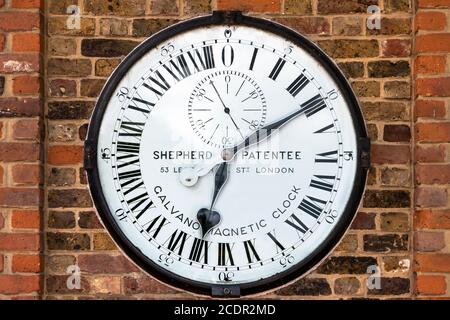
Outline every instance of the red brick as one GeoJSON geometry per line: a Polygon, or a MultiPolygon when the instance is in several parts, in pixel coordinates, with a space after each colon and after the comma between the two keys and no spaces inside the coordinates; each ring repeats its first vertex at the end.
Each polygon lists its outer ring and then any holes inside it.
{"type": "Polygon", "coordinates": [[[444,145],[420,145],[416,147],[416,151],[415,155],[416,161],[428,163],[441,162],[445,161],[446,157],[446,149],[444,145]]]}
{"type": "Polygon", "coordinates": [[[441,188],[427,187],[420,187],[416,189],[416,206],[429,208],[432,207],[442,207],[447,206],[448,201],[448,197],[446,189],[441,188]]]}
{"type": "Polygon", "coordinates": [[[3,51],[5,47],[5,44],[6,40],[5,35],[0,33],[0,51],[3,51]]]}
{"type": "Polygon", "coordinates": [[[281,11],[281,0],[264,0],[252,1],[230,0],[218,0],[216,5],[218,10],[237,10],[249,12],[271,12],[275,13],[281,11]]]}
{"type": "Polygon", "coordinates": [[[13,210],[12,212],[11,223],[13,228],[24,229],[39,229],[40,225],[40,215],[38,210],[13,210]]]}
{"type": "Polygon", "coordinates": [[[30,53],[28,54],[6,54],[0,55],[0,73],[24,73],[39,72],[39,53],[30,53]]]}
{"type": "Polygon", "coordinates": [[[4,161],[8,162],[13,161],[34,161],[39,160],[39,144],[35,143],[8,143],[4,142],[0,144],[0,161],[4,161]]]}
{"type": "Polygon", "coordinates": [[[410,40],[396,39],[389,39],[381,42],[382,52],[384,57],[406,57],[410,56],[411,52],[411,44],[410,40]]]}
{"type": "Polygon", "coordinates": [[[5,0],[0,0],[0,8],[2,8],[4,6],[5,2],[5,0]]]}
{"type": "Polygon", "coordinates": [[[417,275],[416,280],[416,285],[417,293],[427,295],[442,295],[446,293],[447,286],[446,281],[444,276],[432,275],[417,275]]]}
{"type": "MultiPolygon", "coordinates": [[[[450,96],[450,77],[441,77],[437,78],[426,78],[416,79],[416,94],[426,96],[446,97],[450,96]]],[[[449,40],[450,42],[450,37],[449,40]]]]}
{"type": "Polygon", "coordinates": [[[40,203],[40,190],[36,188],[0,188],[0,205],[11,206],[38,206],[40,203]]]}
{"type": "Polygon", "coordinates": [[[15,52],[40,52],[40,34],[36,33],[17,33],[12,35],[12,50],[15,52]]]}
{"type": "Polygon", "coordinates": [[[13,79],[13,93],[16,95],[38,95],[40,91],[40,81],[39,77],[27,76],[18,76],[13,79]]]}
{"type": "Polygon", "coordinates": [[[48,149],[48,163],[52,165],[59,165],[78,164],[82,162],[83,154],[83,146],[73,146],[59,145],[57,146],[50,146],[48,149]]]}
{"type": "Polygon", "coordinates": [[[450,52],[450,33],[442,33],[438,34],[434,34],[418,35],[416,38],[416,48],[417,52],[450,52]]]}
{"type": "Polygon", "coordinates": [[[40,289],[40,276],[36,275],[29,276],[21,275],[0,275],[0,294],[20,294],[38,292],[40,289]]]}
{"type": "Polygon", "coordinates": [[[415,117],[416,119],[420,117],[440,119],[445,118],[446,114],[446,110],[445,103],[444,101],[434,100],[417,100],[415,103],[415,117]]]}
{"type": "Polygon", "coordinates": [[[2,166],[0,164],[0,185],[3,185],[4,181],[4,170],[2,166]]]}
{"type": "Polygon", "coordinates": [[[394,164],[401,164],[408,163],[410,159],[410,150],[409,146],[405,145],[380,145],[376,144],[372,146],[372,152],[371,154],[372,162],[376,164],[383,164],[387,163],[394,164]]]}
{"type": "Polygon", "coordinates": [[[450,210],[422,210],[415,213],[414,221],[414,225],[416,229],[450,229],[450,210]]]}
{"type": "Polygon", "coordinates": [[[434,11],[422,12],[419,11],[416,15],[415,24],[416,30],[436,30],[434,31],[444,30],[446,26],[446,16],[444,12],[438,12],[434,11]]]}
{"type": "Polygon", "coordinates": [[[78,258],[78,263],[80,268],[82,272],[93,273],[95,274],[100,273],[114,274],[135,272],[138,271],[137,267],[132,264],[128,259],[121,255],[119,256],[113,256],[105,254],[96,254],[94,255],[80,255],[78,258]]]}
{"type": "Polygon", "coordinates": [[[25,233],[0,233],[0,250],[15,251],[36,251],[40,249],[39,240],[39,234],[25,233]]]}
{"type": "Polygon", "coordinates": [[[0,30],[11,31],[29,31],[34,30],[39,28],[40,24],[40,18],[39,13],[31,12],[27,12],[10,11],[6,12],[0,12],[0,30]]]}
{"type": "Polygon", "coordinates": [[[4,218],[2,212],[0,212],[0,230],[3,229],[4,225],[4,218]]]}
{"type": "Polygon", "coordinates": [[[34,185],[38,185],[41,181],[40,176],[41,178],[41,170],[40,165],[36,164],[18,164],[13,166],[12,171],[13,182],[16,184],[34,185]]]}
{"type": "Polygon", "coordinates": [[[19,255],[14,255],[12,261],[12,271],[15,272],[31,273],[33,272],[37,273],[40,271],[41,267],[41,259],[39,255],[25,255],[21,254],[19,255]]]}
{"type": "Polygon", "coordinates": [[[0,273],[3,272],[4,268],[4,257],[1,253],[0,255],[0,273]]]}
{"type": "Polygon", "coordinates": [[[443,123],[437,122],[433,122],[431,123],[417,123],[415,128],[416,134],[416,140],[426,142],[450,142],[450,122],[443,123]]]}
{"type": "Polygon", "coordinates": [[[450,272],[450,254],[438,254],[416,253],[416,270],[420,272],[450,272]]]}
{"type": "Polygon", "coordinates": [[[414,237],[414,247],[417,251],[428,252],[433,252],[442,250],[445,246],[445,237],[443,232],[438,232],[416,231],[414,237]]]}
{"type": "Polygon", "coordinates": [[[43,0],[12,0],[11,5],[12,8],[25,9],[37,8],[41,8],[43,5],[43,0]]]}
{"type": "Polygon", "coordinates": [[[446,8],[450,7],[450,0],[418,0],[419,9],[420,8],[433,8],[444,7],[442,8],[448,7],[446,8]]]}
{"type": "Polygon", "coordinates": [[[13,124],[13,136],[15,139],[22,140],[34,140],[39,141],[40,133],[40,131],[39,120],[30,120],[26,119],[28,120],[20,120],[13,124]]]}
{"type": "Polygon", "coordinates": [[[416,166],[416,182],[419,184],[450,184],[450,164],[444,164],[440,165],[438,164],[420,164],[416,166]]]}
{"type": "Polygon", "coordinates": [[[445,56],[435,55],[433,56],[418,56],[415,60],[415,72],[418,74],[435,74],[444,73],[445,71],[446,60],[445,56]]]}

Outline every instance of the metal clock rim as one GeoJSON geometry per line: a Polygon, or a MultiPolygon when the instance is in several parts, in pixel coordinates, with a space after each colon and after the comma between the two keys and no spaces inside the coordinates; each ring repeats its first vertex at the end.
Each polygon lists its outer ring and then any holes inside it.
{"type": "Polygon", "coordinates": [[[173,25],[155,34],[136,47],[120,64],[107,81],[98,99],[90,120],[88,132],[85,144],[85,169],[87,173],[89,190],[98,214],[109,233],[124,253],[143,270],[158,280],[174,287],[186,290],[198,294],[211,296],[213,292],[224,292],[223,296],[232,295],[251,295],[280,287],[295,280],[309,272],[312,268],[329,255],[349,227],[355,215],[364,191],[369,162],[370,144],[368,139],[364,121],[357,99],[347,80],[335,63],[317,46],[301,34],[285,26],[265,19],[247,16],[235,11],[216,11],[211,15],[194,18],[173,25]],[[338,86],[344,98],[350,107],[350,111],[357,138],[357,170],[350,199],[342,213],[343,217],[327,237],[309,256],[299,263],[285,271],[262,280],[238,285],[218,285],[201,282],[179,276],[163,268],[148,258],[127,239],[114,220],[102,191],[98,169],[97,158],[98,135],[104,114],[109,100],[128,69],[147,52],[164,41],[177,34],[197,28],[220,24],[227,25],[243,25],[263,29],[290,40],[314,56],[328,72],[338,86]]]}

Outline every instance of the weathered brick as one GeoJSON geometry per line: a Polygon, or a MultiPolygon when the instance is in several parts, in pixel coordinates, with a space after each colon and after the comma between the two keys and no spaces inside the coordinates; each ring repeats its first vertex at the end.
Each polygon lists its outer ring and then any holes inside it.
{"type": "Polygon", "coordinates": [[[446,155],[446,150],[445,145],[420,145],[416,147],[415,157],[417,162],[426,162],[428,163],[441,162],[445,161],[446,155]]]}
{"type": "Polygon", "coordinates": [[[136,37],[148,37],[157,32],[179,21],[178,20],[172,19],[135,19],[133,22],[133,26],[132,35],[136,37]]]}
{"type": "Polygon", "coordinates": [[[128,22],[127,20],[117,19],[100,19],[100,33],[101,35],[110,36],[126,36],[128,33],[128,22]]]}
{"type": "Polygon", "coordinates": [[[130,0],[125,2],[121,1],[115,1],[93,0],[84,0],[84,12],[88,14],[97,15],[103,15],[126,16],[139,16],[145,14],[145,0],[130,0]]]}
{"type": "Polygon", "coordinates": [[[52,168],[48,170],[48,179],[47,181],[49,185],[54,186],[71,186],[75,184],[76,180],[76,170],[73,168],[66,168],[52,167],[52,168]]]}
{"type": "Polygon", "coordinates": [[[48,91],[49,89],[49,95],[53,97],[75,97],[77,94],[77,84],[75,80],[57,79],[55,80],[51,80],[49,83],[48,91]]]}
{"type": "Polygon", "coordinates": [[[48,116],[50,120],[67,120],[88,119],[92,112],[95,103],[91,102],[83,101],[59,101],[57,102],[50,102],[48,105],[48,116]]]}
{"type": "Polygon", "coordinates": [[[39,189],[23,188],[0,188],[0,205],[9,206],[38,206],[40,202],[40,198],[41,194],[39,189]]]}
{"type": "Polygon", "coordinates": [[[335,294],[344,295],[353,295],[357,294],[361,287],[360,281],[355,277],[347,277],[343,278],[339,278],[335,280],[334,285],[334,290],[335,294]]]}
{"type": "Polygon", "coordinates": [[[76,261],[76,257],[69,255],[49,255],[48,257],[47,255],[46,266],[45,265],[46,269],[47,270],[51,273],[66,273],[68,267],[72,265],[75,265],[76,261]]]}
{"type": "Polygon", "coordinates": [[[410,99],[411,95],[411,86],[409,82],[403,81],[389,81],[384,83],[384,96],[385,98],[394,99],[410,99]]]}
{"type": "Polygon", "coordinates": [[[400,235],[396,234],[378,235],[374,235],[371,234],[363,236],[364,247],[364,251],[373,252],[387,252],[408,251],[408,244],[409,238],[407,234],[400,235]]]}
{"type": "Polygon", "coordinates": [[[5,78],[4,76],[0,76],[0,96],[3,95],[5,87],[5,78]]]}
{"type": "Polygon", "coordinates": [[[410,67],[408,61],[372,61],[368,63],[368,69],[369,77],[377,78],[390,77],[404,77],[410,75],[410,67]]]}
{"type": "Polygon", "coordinates": [[[409,105],[399,102],[362,102],[362,110],[367,121],[409,121],[409,105]]]}
{"type": "Polygon", "coordinates": [[[353,83],[352,81],[352,86],[355,92],[358,97],[379,97],[380,95],[380,83],[376,81],[354,81],[353,83]]]}
{"type": "Polygon", "coordinates": [[[364,64],[361,62],[340,62],[342,63],[338,63],[338,65],[341,70],[347,78],[356,78],[363,77],[364,75],[364,64]]]}
{"type": "Polygon", "coordinates": [[[450,165],[446,164],[418,164],[415,168],[416,180],[417,184],[450,184],[450,165]]]}
{"type": "Polygon", "coordinates": [[[273,20],[298,31],[299,32],[304,34],[308,34],[325,35],[330,34],[330,25],[327,19],[320,17],[296,17],[292,18],[276,18],[273,20]]]}
{"type": "Polygon", "coordinates": [[[87,211],[85,212],[81,212],[79,213],[79,217],[78,224],[80,228],[85,229],[102,229],[103,227],[98,218],[97,217],[96,213],[92,211],[87,211]]]}
{"type": "Polygon", "coordinates": [[[379,46],[378,41],[374,40],[351,40],[336,39],[332,40],[326,40],[318,41],[318,45],[329,55],[334,58],[348,58],[371,57],[377,57],[379,54],[379,46]]]}
{"type": "Polygon", "coordinates": [[[442,295],[446,293],[447,287],[445,276],[439,275],[416,275],[416,288],[418,293],[422,295],[442,295]]]}
{"type": "Polygon", "coordinates": [[[408,38],[408,40],[400,39],[387,39],[381,41],[381,46],[383,57],[407,57],[411,55],[411,42],[408,38]]]}
{"type": "Polygon", "coordinates": [[[152,15],[175,15],[179,14],[179,5],[178,1],[175,2],[171,0],[154,0],[150,2],[150,10],[152,15]]]}
{"type": "Polygon", "coordinates": [[[376,28],[367,30],[368,35],[406,35],[410,34],[412,29],[411,26],[411,18],[392,18],[382,17],[380,22],[381,28],[379,29],[376,28]]]}
{"type": "Polygon", "coordinates": [[[98,76],[109,77],[114,70],[119,64],[120,63],[120,59],[100,59],[96,61],[95,66],[95,72],[96,76],[98,76]]]}
{"type": "Polygon", "coordinates": [[[104,254],[85,254],[78,257],[78,263],[80,268],[82,272],[97,274],[99,273],[112,274],[116,274],[134,272],[138,270],[128,259],[121,255],[119,256],[115,256],[104,254]]]}
{"type": "Polygon", "coordinates": [[[12,162],[13,161],[34,161],[39,160],[39,145],[35,143],[12,143],[0,142],[0,161],[12,162]]]}
{"type": "MultiPolygon", "coordinates": [[[[216,3],[217,9],[222,10],[237,10],[247,12],[258,12],[275,13],[281,11],[281,0],[268,0],[250,1],[228,0],[217,0],[216,3]]],[[[208,3],[211,1],[205,0],[184,0],[188,2],[199,3],[208,3]]]]}
{"type": "Polygon", "coordinates": [[[284,5],[285,13],[290,14],[303,15],[312,13],[312,7],[311,0],[284,0],[284,5]]]}
{"type": "Polygon", "coordinates": [[[69,275],[55,275],[46,277],[46,287],[47,293],[56,294],[67,294],[86,293],[90,292],[90,286],[87,278],[82,276],[80,280],[80,288],[78,289],[74,288],[70,289],[67,283],[69,275]]]}
{"type": "Polygon", "coordinates": [[[333,35],[344,35],[349,36],[360,35],[365,25],[365,21],[361,17],[349,16],[347,17],[337,17],[333,18],[332,22],[333,28],[333,35]]]}
{"type": "Polygon", "coordinates": [[[115,277],[107,276],[99,276],[101,277],[96,277],[91,280],[91,291],[96,293],[97,294],[109,294],[107,295],[116,294],[120,294],[121,292],[121,277],[119,276],[113,276],[115,277]]]}
{"type": "Polygon", "coordinates": [[[410,2],[412,0],[385,0],[384,7],[385,13],[402,12],[410,12],[411,5],[410,2]]]}
{"type": "Polygon", "coordinates": [[[75,216],[74,212],[70,211],[51,211],[49,212],[48,223],[48,228],[63,229],[70,229],[75,227],[75,216]]]}
{"type": "Polygon", "coordinates": [[[75,39],[65,38],[50,37],[48,40],[49,45],[48,43],[49,53],[53,56],[66,56],[73,55],[76,53],[77,45],[75,39]]]}
{"type": "Polygon", "coordinates": [[[317,270],[318,273],[327,274],[366,274],[368,267],[377,264],[376,258],[370,257],[364,257],[342,256],[337,257],[331,257],[325,260],[325,261],[317,270]]]}
{"type": "Polygon", "coordinates": [[[75,5],[79,5],[79,0],[49,0],[48,9],[49,7],[49,12],[53,14],[68,14],[68,11],[67,13],[69,7],[75,5]]]}
{"type": "Polygon", "coordinates": [[[72,250],[76,251],[81,250],[90,250],[90,238],[88,234],[81,233],[77,233],[47,232],[46,236],[47,244],[47,248],[50,250],[72,250]]]}
{"type": "Polygon", "coordinates": [[[41,111],[41,108],[39,99],[29,98],[24,99],[20,98],[5,98],[0,100],[0,118],[25,117],[32,117],[40,115],[41,111]]]}
{"type": "Polygon", "coordinates": [[[39,53],[17,53],[19,54],[13,53],[15,54],[6,54],[0,55],[0,73],[27,73],[38,72],[40,68],[39,53]]]}
{"type": "Polygon", "coordinates": [[[148,276],[143,275],[136,277],[125,276],[123,280],[125,293],[130,295],[135,294],[147,293],[152,294],[173,294],[180,293],[180,291],[171,288],[160,283],[154,279],[148,276]]]}
{"type": "Polygon", "coordinates": [[[374,141],[378,140],[378,128],[376,124],[367,124],[367,129],[368,135],[371,141],[374,142],[374,141]]]}
{"type": "Polygon", "coordinates": [[[409,231],[409,223],[408,214],[399,212],[383,212],[380,216],[380,227],[382,231],[400,232],[404,232],[409,231]]]}
{"type": "Polygon", "coordinates": [[[49,190],[48,195],[48,204],[50,208],[56,208],[61,207],[66,208],[75,207],[88,208],[92,206],[91,198],[88,191],[84,189],[64,189],[60,190],[49,190]]]}
{"type": "Polygon", "coordinates": [[[326,279],[320,278],[302,278],[294,283],[275,292],[277,295],[286,296],[300,295],[301,296],[310,296],[331,295],[331,288],[329,284],[326,279]]]}
{"type": "Polygon", "coordinates": [[[369,185],[373,185],[377,184],[377,169],[374,167],[370,167],[368,172],[367,179],[367,184],[369,185]]]}
{"type": "Polygon", "coordinates": [[[78,130],[79,139],[83,141],[84,140],[86,139],[88,128],[88,124],[84,124],[80,126],[78,130]]]}
{"type": "Polygon", "coordinates": [[[48,33],[51,35],[59,35],[82,36],[90,36],[95,34],[95,19],[91,18],[80,17],[80,28],[76,27],[77,28],[67,28],[67,21],[68,21],[67,17],[52,17],[52,16],[48,18],[48,33]]]}
{"type": "Polygon", "coordinates": [[[319,14],[339,14],[343,13],[347,14],[352,13],[367,13],[367,8],[371,5],[377,5],[379,1],[375,0],[348,0],[336,1],[322,0],[318,0],[318,7],[317,9],[319,14]]]}
{"type": "Polygon", "coordinates": [[[102,39],[101,39],[83,39],[81,45],[81,49],[82,55],[89,57],[118,57],[126,55],[139,44],[138,42],[129,40],[102,39]]]}
{"type": "Polygon", "coordinates": [[[419,210],[415,212],[413,222],[414,220],[414,225],[416,229],[450,229],[450,210],[419,210]]]}
{"type": "Polygon", "coordinates": [[[74,124],[50,124],[48,128],[49,133],[48,136],[49,141],[54,142],[67,142],[74,141],[77,139],[78,133],[78,127],[74,124]]]}
{"type": "Polygon", "coordinates": [[[115,243],[114,243],[109,235],[105,233],[95,233],[93,241],[95,251],[96,250],[117,250],[115,243]]]}
{"type": "Polygon", "coordinates": [[[92,73],[92,68],[91,61],[87,59],[71,59],[57,58],[53,58],[48,60],[48,72],[49,76],[58,76],[79,77],[88,76],[92,73]]]}
{"type": "Polygon", "coordinates": [[[375,219],[376,215],[375,213],[365,212],[358,212],[351,226],[352,229],[361,230],[368,230],[375,229],[375,219]]]}
{"type": "Polygon", "coordinates": [[[355,252],[358,248],[358,239],[356,235],[354,234],[348,234],[346,235],[345,235],[336,248],[336,252],[342,251],[351,252],[355,252]]]}
{"type": "Polygon", "coordinates": [[[366,190],[364,198],[364,207],[371,208],[409,208],[411,200],[410,198],[410,194],[408,191],[400,190],[366,190]]]}
{"type": "Polygon", "coordinates": [[[383,277],[379,280],[381,280],[381,284],[380,289],[374,288],[368,290],[368,294],[373,295],[397,295],[406,294],[410,292],[410,280],[407,278],[393,277],[395,278],[387,278],[383,277]]]}
{"type": "Polygon", "coordinates": [[[411,138],[411,131],[409,126],[407,125],[385,125],[384,128],[383,139],[384,141],[395,142],[409,142],[411,138]]]}
{"type": "Polygon", "coordinates": [[[92,97],[98,97],[105,83],[105,80],[101,79],[82,79],[81,82],[81,88],[80,90],[81,96],[92,97]]]}
{"type": "Polygon", "coordinates": [[[25,119],[27,120],[20,120],[14,123],[13,128],[13,137],[18,140],[32,140],[39,141],[41,130],[40,125],[38,120],[31,120],[25,119]]]}
{"type": "Polygon", "coordinates": [[[406,187],[410,186],[410,173],[408,169],[394,168],[382,168],[380,171],[380,176],[381,184],[387,186],[402,187],[406,187]]]}
{"type": "Polygon", "coordinates": [[[388,272],[408,272],[410,268],[410,260],[408,257],[402,256],[383,256],[382,259],[382,265],[385,271],[388,272]]]}

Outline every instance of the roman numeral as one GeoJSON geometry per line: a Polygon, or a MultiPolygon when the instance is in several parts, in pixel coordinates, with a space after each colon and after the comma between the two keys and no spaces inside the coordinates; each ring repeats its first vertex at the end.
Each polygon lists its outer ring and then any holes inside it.
{"type": "Polygon", "coordinates": [[[172,251],[175,252],[175,250],[178,250],[177,253],[180,257],[181,256],[183,251],[186,240],[188,235],[184,232],[179,230],[175,230],[175,231],[165,243],[169,242],[168,243],[167,248],[172,251]]]}
{"type": "Polygon", "coordinates": [[[193,242],[193,243],[189,257],[189,259],[193,261],[200,262],[201,258],[203,258],[203,263],[206,264],[208,263],[208,249],[209,245],[208,241],[203,240],[198,238],[195,238],[193,242]]]}
{"type": "Polygon", "coordinates": [[[279,58],[277,62],[271,72],[269,76],[272,80],[276,80],[279,74],[283,68],[286,62],[286,61],[281,58],[279,58]]]}
{"type": "Polygon", "coordinates": [[[117,144],[117,152],[129,153],[130,154],[134,155],[138,155],[140,151],[140,144],[138,143],[126,142],[122,141],[118,141],[117,144]]]}
{"type": "Polygon", "coordinates": [[[151,107],[155,106],[155,104],[142,98],[140,94],[136,92],[131,101],[132,103],[133,104],[129,104],[128,108],[147,114],[150,113],[151,107]]]}
{"type": "Polygon", "coordinates": [[[254,246],[254,239],[253,241],[249,240],[243,242],[245,249],[248,262],[248,263],[252,263],[255,261],[253,260],[259,261],[261,260],[254,246]]]}
{"type": "Polygon", "coordinates": [[[331,192],[333,188],[333,183],[328,182],[327,180],[330,180],[334,182],[335,178],[335,176],[321,175],[314,175],[315,178],[317,178],[317,180],[315,179],[311,180],[310,186],[314,188],[315,188],[326,191],[331,192]]]}
{"type": "Polygon", "coordinates": [[[131,209],[133,212],[137,209],[143,204],[149,200],[150,200],[147,192],[143,192],[143,193],[136,196],[126,201],[130,205],[134,204],[134,205],[131,209]]]}
{"type": "Polygon", "coordinates": [[[305,75],[302,74],[296,78],[286,89],[293,97],[296,97],[297,95],[309,82],[305,75]]]}
{"type": "Polygon", "coordinates": [[[154,73],[157,77],[158,79],[152,76],[149,76],[148,79],[151,83],[144,82],[143,85],[145,87],[153,92],[157,95],[158,99],[163,96],[163,95],[166,91],[170,89],[170,85],[168,83],[162,75],[157,69],[154,73]],[[152,83],[157,86],[157,88],[152,85],[152,83]]]}
{"type": "Polygon", "coordinates": [[[315,162],[320,163],[337,163],[338,159],[337,160],[338,151],[336,150],[332,151],[317,154],[315,160],[315,162]]]}
{"type": "Polygon", "coordinates": [[[250,65],[249,70],[253,70],[254,65],[256,58],[256,57],[258,53],[258,48],[255,48],[252,56],[250,65]]]}
{"type": "Polygon", "coordinates": [[[329,130],[334,128],[334,124],[330,124],[320,129],[313,133],[331,133],[335,132],[334,130],[328,131],[329,130]]]}
{"type": "Polygon", "coordinates": [[[285,222],[289,225],[297,230],[303,234],[304,234],[307,232],[308,228],[295,214],[292,214],[285,222]]]}
{"type": "MultiPolygon", "coordinates": [[[[143,226],[143,227],[147,226],[145,230],[151,237],[155,239],[158,235],[162,228],[164,226],[170,223],[170,222],[166,220],[166,218],[161,215],[160,215],[155,218],[151,220],[147,223],[141,226],[143,226]]],[[[141,212],[136,218],[139,219],[139,218],[142,214],[141,212]]]]}
{"type": "Polygon", "coordinates": [[[232,254],[232,246],[228,243],[218,243],[218,265],[222,266],[229,265],[233,265],[234,267],[234,262],[232,254]]]}
{"type": "Polygon", "coordinates": [[[119,136],[130,136],[139,137],[142,135],[144,123],[140,122],[126,121],[122,121],[120,129],[123,131],[119,132],[119,136]]]}
{"type": "Polygon", "coordinates": [[[320,215],[324,207],[320,207],[319,204],[323,205],[327,204],[325,203],[327,202],[320,199],[309,196],[306,197],[310,200],[304,199],[303,199],[298,207],[298,209],[299,209],[306,213],[310,215],[314,218],[317,219],[320,215]]]}
{"type": "Polygon", "coordinates": [[[272,232],[267,233],[267,234],[271,240],[275,243],[277,250],[277,254],[280,250],[283,251],[285,250],[285,248],[279,241],[276,237],[274,229],[272,232]]]}
{"type": "Polygon", "coordinates": [[[323,98],[322,98],[320,94],[318,94],[312,98],[301,105],[301,111],[302,109],[308,118],[326,107],[326,105],[323,98]]]}
{"type": "Polygon", "coordinates": [[[188,52],[188,55],[197,72],[199,72],[203,70],[211,69],[215,67],[215,63],[213,54],[213,50],[212,46],[207,46],[203,47],[203,56],[198,49],[194,49],[193,52],[188,52]],[[200,64],[202,68],[202,70],[200,67],[197,63],[197,59],[200,64]]]}
{"type": "Polygon", "coordinates": [[[141,170],[139,169],[130,171],[122,172],[118,174],[119,180],[124,180],[136,178],[140,178],[141,176],[141,170]]]}
{"type": "Polygon", "coordinates": [[[174,78],[178,81],[180,81],[185,78],[191,75],[191,72],[184,56],[182,54],[177,57],[176,56],[176,61],[172,60],[170,60],[169,65],[170,66],[164,65],[163,66],[168,73],[174,78]],[[173,71],[174,68],[177,71],[178,75],[176,75],[173,71]]]}

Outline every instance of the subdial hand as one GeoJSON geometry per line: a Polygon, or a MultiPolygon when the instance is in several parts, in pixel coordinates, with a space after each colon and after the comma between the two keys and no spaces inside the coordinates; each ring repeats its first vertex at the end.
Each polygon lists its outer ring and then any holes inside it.
{"type": "Polygon", "coordinates": [[[220,192],[228,179],[229,173],[229,167],[228,162],[222,162],[218,167],[215,176],[215,182],[213,195],[210,208],[209,209],[205,208],[200,209],[197,214],[197,219],[201,226],[202,230],[202,237],[206,237],[205,236],[209,230],[219,224],[221,220],[221,216],[219,212],[213,210],[213,208],[220,192]]]}

